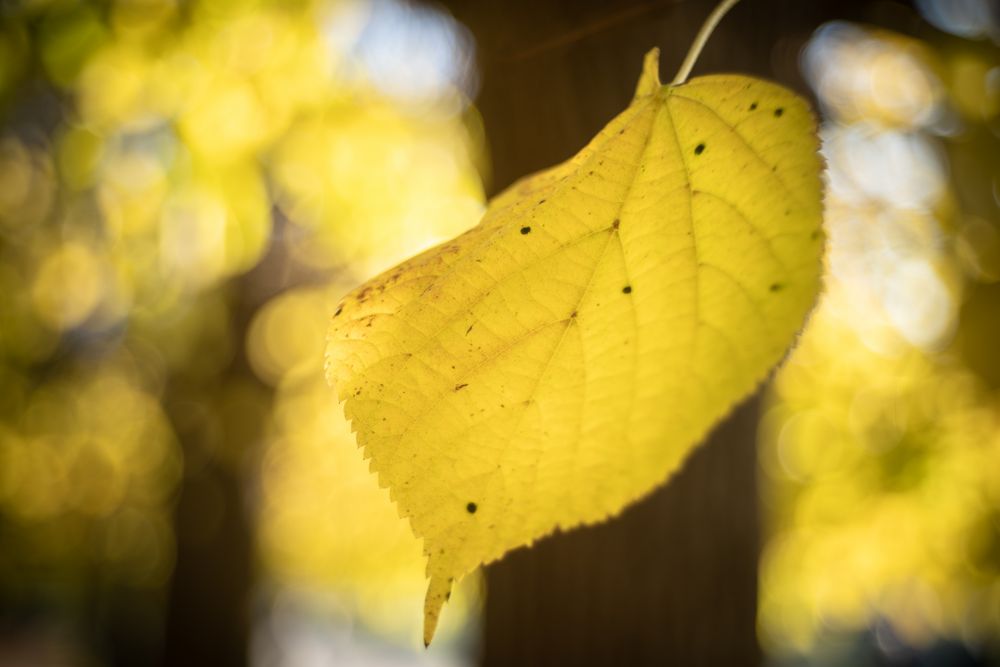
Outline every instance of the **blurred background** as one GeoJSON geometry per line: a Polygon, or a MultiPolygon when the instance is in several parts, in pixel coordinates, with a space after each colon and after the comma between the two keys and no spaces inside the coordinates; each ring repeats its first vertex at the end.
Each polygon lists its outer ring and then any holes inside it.
{"type": "Polygon", "coordinates": [[[251,665],[259,666],[516,664],[539,663],[547,650],[567,664],[1000,665],[1000,5],[988,0],[832,1],[745,0],[723,24],[695,70],[752,72],[792,86],[817,105],[828,172],[826,289],[800,341],[770,385],[698,455],[676,482],[605,527],[559,536],[469,580],[450,605],[431,651],[419,644],[424,579],[420,546],[364,464],[321,370],[326,322],[341,294],[373,274],[476,223],[489,195],[524,174],[566,158],[628,102],[645,49],[661,44],[668,79],[714,1],[431,3],[400,0],[0,0],[0,666],[251,665]],[[679,596],[685,582],[705,579],[726,590],[716,595],[703,585],[679,596]],[[558,583],[586,594],[568,611],[558,583]],[[640,603],[630,585],[669,603],[640,603]],[[709,558],[685,558],[699,539],[709,558]],[[636,553],[652,575],[626,567],[636,553]]]}

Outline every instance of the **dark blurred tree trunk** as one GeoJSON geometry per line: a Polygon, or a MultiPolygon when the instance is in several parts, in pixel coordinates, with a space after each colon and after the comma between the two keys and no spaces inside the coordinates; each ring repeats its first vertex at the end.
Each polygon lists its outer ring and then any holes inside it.
{"type": "Polygon", "coordinates": [[[184,473],[174,513],[176,561],[169,592],[163,663],[166,667],[236,666],[248,664],[250,638],[253,573],[253,542],[251,521],[245,510],[243,462],[262,437],[270,391],[255,378],[244,355],[244,335],[253,314],[262,301],[251,282],[255,272],[219,289],[231,295],[228,301],[232,340],[219,346],[218,341],[200,341],[206,348],[234,346],[231,359],[222,373],[199,374],[197,367],[173,379],[163,399],[181,445],[184,457],[184,473]],[[257,401],[246,401],[246,395],[255,396],[257,401]],[[241,411],[237,402],[247,404],[241,411]]]}
{"type": "Polygon", "coordinates": [[[249,528],[244,514],[240,481],[231,471],[213,464],[187,474],[175,515],[177,562],[172,580],[167,620],[164,664],[170,667],[229,665],[247,665],[249,639],[251,567],[251,542],[249,528]],[[205,512],[218,513],[205,522],[205,512]]]}
{"type": "MultiPolygon", "coordinates": [[[[755,435],[759,403],[755,397],[724,422],[669,483],[610,522],[549,537],[488,567],[482,665],[755,665],[761,661],[755,628],[759,532],[757,502],[755,435]]],[[[494,193],[520,176],[561,161],[580,148],[630,101],[645,51],[661,46],[661,78],[669,82],[700,25],[717,2],[668,0],[607,3],[594,0],[512,0],[501,4],[454,0],[446,4],[471,29],[478,45],[483,84],[476,104],[482,113],[493,169],[494,193]]],[[[711,40],[693,73],[734,70],[764,76],[804,92],[797,54],[812,32],[823,22],[863,3],[746,0],[732,11],[711,40]]]]}
{"type": "MultiPolygon", "coordinates": [[[[246,500],[246,481],[252,478],[246,462],[260,451],[273,398],[273,389],[260,382],[250,367],[246,353],[246,333],[253,316],[268,300],[297,285],[324,283],[326,277],[295,265],[282,242],[275,242],[251,271],[218,288],[228,305],[229,331],[224,341],[218,340],[219,332],[207,332],[202,347],[225,350],[226,358],[223,370],[204,372],[195,362],[189,372],[174,379],[163,399],[184,453],[184,476],[173,518],[178,552],[169,593],[163,662],[166,667],[228,667],[249,664],[252,627],[254,571],[254,529],[246,500]]],[[[276,207],[273,211],[274,237],[281,240],[287,221],[276,207]]]]}

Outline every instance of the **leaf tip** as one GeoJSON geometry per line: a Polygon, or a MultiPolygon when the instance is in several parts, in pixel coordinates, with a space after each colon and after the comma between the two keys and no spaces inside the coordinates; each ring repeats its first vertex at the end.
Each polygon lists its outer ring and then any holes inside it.
{"type": "Polygon", "coordinates": [[[650,95],[656,92],[662,85],[659,76],[659,71],[660,49],[654,46],[644,57],[642,72],[635,93],[636,98],[650,95]]]}
{"type": "Polygon", "coordinates": [[[433,639],[444,603],[450,598],[453,579],[432,575],[430,579],[424,605],[424,623],[423,640],[425,648],[429,647],[433,639]]]}

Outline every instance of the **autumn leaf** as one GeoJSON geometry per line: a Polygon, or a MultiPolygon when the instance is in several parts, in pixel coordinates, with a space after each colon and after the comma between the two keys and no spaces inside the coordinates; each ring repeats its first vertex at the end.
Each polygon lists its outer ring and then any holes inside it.
{"type": "Polygon", "coordinates": [[[822,246],[820,165],[814,121],[806,102],[777,85],[741,76],[707,76],[679,85],[660,85],[656,50],[649,53],[633,102],[570,161],[519,182],[493,200],[479,226],[380,275],[348,295],[333,316],[326,367],[371,466],[423,543],[430,582],[425,607],[425,642],[429,642],[453,582],[476,567],[557,530],[604,520],[664,482],[716,422],[753,390],[792,343],[818,293],[822,246]]]}

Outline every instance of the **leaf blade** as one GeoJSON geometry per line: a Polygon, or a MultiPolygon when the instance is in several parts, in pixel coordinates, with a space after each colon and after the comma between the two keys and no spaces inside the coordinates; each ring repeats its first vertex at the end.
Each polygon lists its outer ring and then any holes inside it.
{"type": "Polygon", "coordinates": [[[349,295],[332,322],[327,369],[371,463],[424,543],[430,581],[425,608],[425,640],[429,642],[452,581],[480,564],[559,529],[602,520],[650,491],[672,473],[713,424],[755,387],[786,350],[811,306],[819,285],[821,193],[814,121],[805,102],[778,86],[739,76],[704,77],[676,87],[659,87],[652,52],[632,104],[571,161],[517,183],[494,200],[478,227],[387,272],[349,295]]]}

